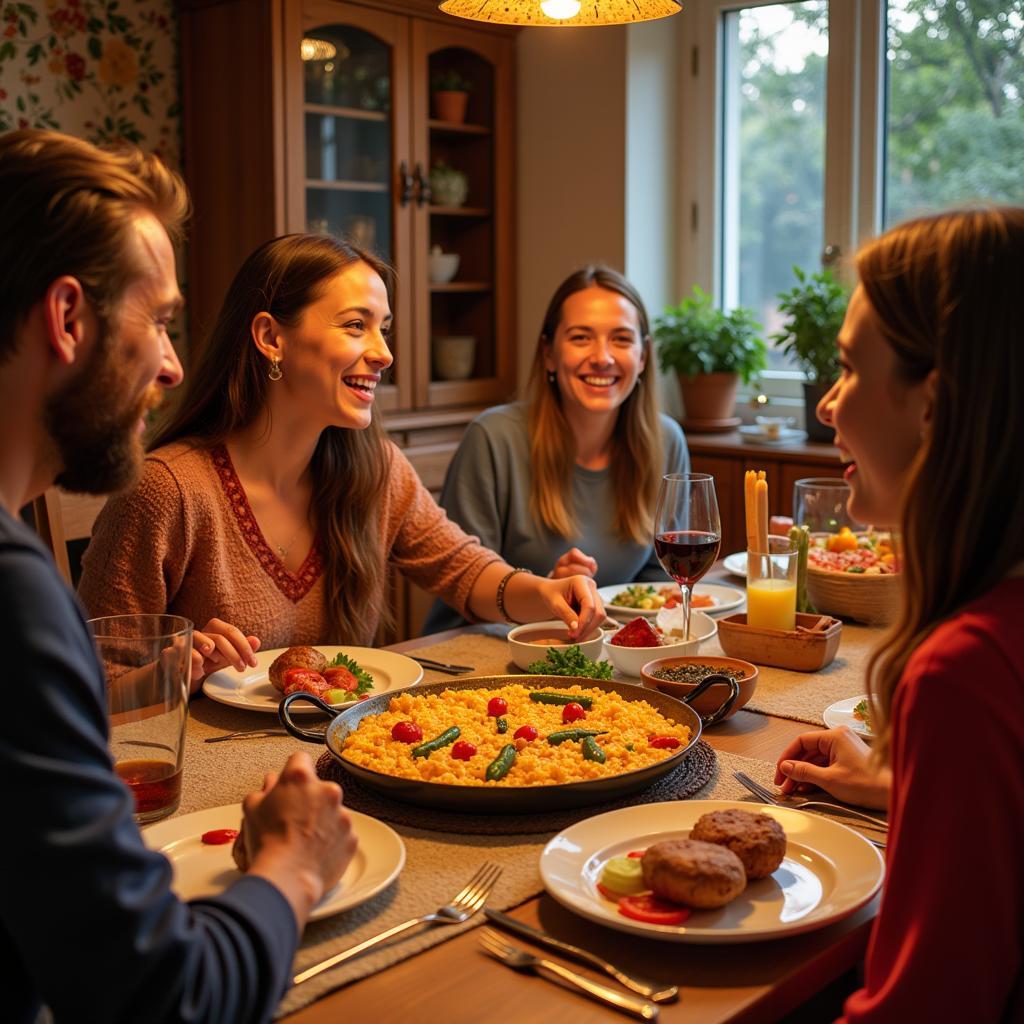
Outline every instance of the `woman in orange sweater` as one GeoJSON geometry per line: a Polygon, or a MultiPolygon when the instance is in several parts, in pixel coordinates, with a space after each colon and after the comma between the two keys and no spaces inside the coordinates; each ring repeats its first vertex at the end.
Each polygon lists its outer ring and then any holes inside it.
{"type": "Polygon", "coordinates": [[[85,556],[79,594],[92,615],[142,611],[179,613],[197,624],[193,680],[219,667],[253,665],[255,648],[322,643],[369,644],[387,611],[386,584],[389,565],[452,604],[471,620],[518,621],[558,618],[568,623],[574,635],[587,635],[604,614],[593,581],[580,575],[554,581],[512,568],[446,518],[380,425],[374,394],[392,360],[388,340],[391,329],[391,269],[367,252],[328,236],[291,235],[264,244],[245,261],[230,288],[217,323],[192,368],[182,402],[155,440],[139,485],[104,508],[85,556]]]}
{"type": "Polygon", "coordinates": [[[776,779],[786,792],[817,785],[850,802],[890,808],[886,887],[867,955],[865,986],[846,1001],[846,1021],[1024,1021],[1024,878],[1019,867],[1024,841],[1024,651],[1019,636],[1024,616],[1024,489],[1020,481],[1024,433],[1024,347],[1021,343],[1020,284],[1024,277],[1024,208],[954,212],[904,223],[867,245],[856,258],[859,277],[839,339],[842,376],[819,406],[818,417],[833,428],[851,487],[850,514],[858,521],[901,525],[905,550],[902,610],[868,667],[876,737],[873,752],[846,729],[802,734],[780,756],[776,779]]]}

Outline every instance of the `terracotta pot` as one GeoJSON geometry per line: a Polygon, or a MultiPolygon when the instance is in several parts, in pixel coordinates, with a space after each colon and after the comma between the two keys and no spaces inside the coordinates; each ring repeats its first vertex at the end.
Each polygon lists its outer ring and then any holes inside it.
{"type": "Polygon", "coordinates": [[[690,420],[724,420],[733,416],[739,377],[736,373],[726,372],[717,372],[690,376],[679,375],[679,379],[686,418],[690,420]]]}
{"type": "Polygon", "coordinates": [[[435,117],[439,120],[454,123],[461,123],[465,121],[468,100],[469,96],[467,92],[459,91],[438,90],[432,93],[433,106],[435,117]]]}
{"type": "Polygon", "coordinates": [[[806,428],[809,440],[824,443],[832,443],[834,438],[834,430],[824,425],[817,419],[816,412],[817,404],[832,385],[831,383],[803,383],[805,406],[806,428]]]}

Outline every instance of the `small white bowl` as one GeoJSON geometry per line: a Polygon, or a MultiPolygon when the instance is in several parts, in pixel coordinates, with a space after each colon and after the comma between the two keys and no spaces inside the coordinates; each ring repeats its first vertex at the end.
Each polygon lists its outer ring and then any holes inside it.
{"type": "Polygon", "coordinates": [[[688,655],[696,655],[702,642],[716,636],[718,629],[718,622],[703,612],[694,609],[691,613],[690,640],[664,644],[658,647],[624,647],[611,644],[611,637],[616,634],[610,631],[604,639],[604,650],[615,668],[623,675],[633,678],[641,678],[641,668],[653,660],[688,655]]]}
{"type": "Polygon", "coordinates": [[[458,270],[460,262],[460,255],[456,253],[431,252],[428,257],[428,275],[431,283],[442,284],[450,282],[455,276],[458,270]]]}
{"type": "MultiPolygon", "coordinates": [[[[574,645],[568,638],[568,626],[558,619],[534,623],[529,623],[515,627],[508,633],[508,644],[511,658],[517,666],[525,671],[531,663],[545,659],[548,649],[563,649],[574,645]],[[563,641],[556,644],[542,644],[527,642],[525,638],[530,636],[540,639],[550,639],[563,638],[563,641]]],[[[604,635],[603,630],[599,629],[593,635],[577,644],[585,657],[596,661],[600,657],[604,635]]]]}

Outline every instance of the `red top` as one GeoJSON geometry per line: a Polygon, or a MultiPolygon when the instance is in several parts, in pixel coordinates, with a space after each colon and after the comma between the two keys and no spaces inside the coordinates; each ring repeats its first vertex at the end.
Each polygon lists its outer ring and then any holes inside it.
{"type": "Polygon", "coordinates": [[[1024,1021],[1024,599],[1024,578],[1005,581],[934,632],[909,660],[893,702],[892,787],[886,879],[883,900],[868,949],[864,987],[847,1000],[844,1019],[849,1022],[970,1021],[1024,1021]]]}

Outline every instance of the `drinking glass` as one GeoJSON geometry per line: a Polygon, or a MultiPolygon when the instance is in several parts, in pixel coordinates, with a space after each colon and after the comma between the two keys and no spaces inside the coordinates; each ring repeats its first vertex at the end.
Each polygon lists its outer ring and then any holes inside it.
{"type": "Polygon", "coordinates": [[[721,540],[721,530],[714,478],[709,474],[688,473],[664,475],[660,486],[655,515],[655,549],[658,559],[668,575],[678,583],[682,591],[684,615],[684,636],[690,639],[690,615],[693,584],[702,578],[717,558],[721,540]]]}
{"type": "Polygon", "coordinates": [[[110,726],[110,748],[117,774],[128,786],[135,799],[135,820],[140,823],[155,821],[174,812],[180,803],[185,731],[188,709],[193,623],[179,616],[160,614],[131,614],[91,619],[89,625],[106,675],[110,726]]]}
{"type": "Polygon", "coordinates": [[[804,478],[796,481],[794,485],[793,510],[793,520],[796,525],[807,525],[811,533],[837,533],[845,525],[855,532],[864,529],[849,516],[847,505],[851,491],[850,485],[841,478],[804,478]]]}
{"type": "Polygon", "coordinates": [[[795,629],[797,582],[799,551],[790,550],[788,537],[771,535],[768,539],[769,552],[748,551],[747,596],[747,624],[753,627],[791,631],[795,629]]]}

